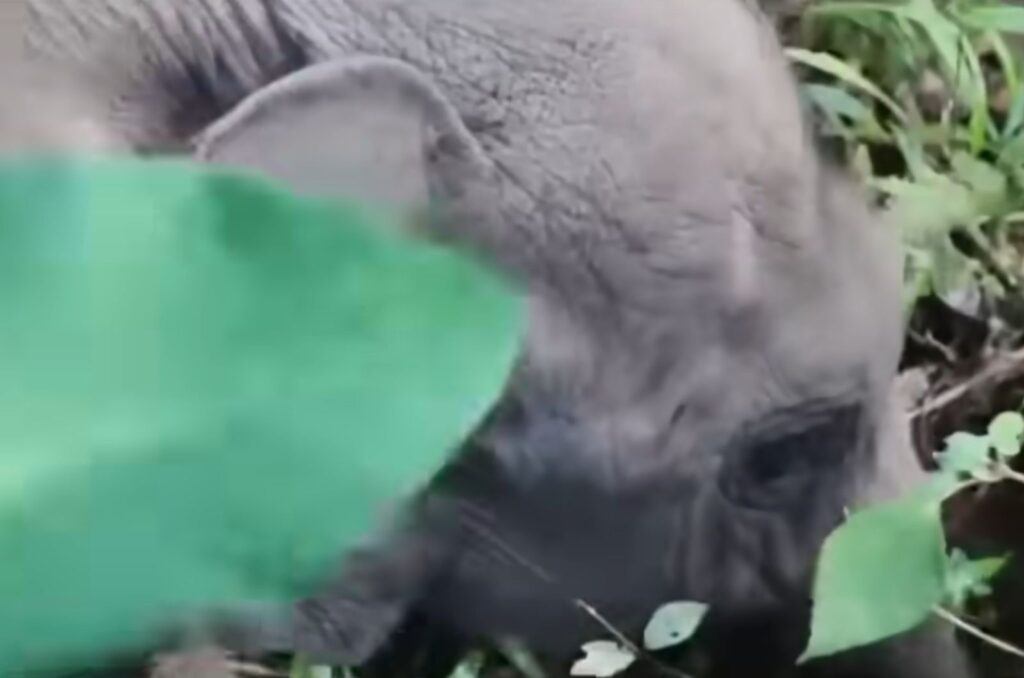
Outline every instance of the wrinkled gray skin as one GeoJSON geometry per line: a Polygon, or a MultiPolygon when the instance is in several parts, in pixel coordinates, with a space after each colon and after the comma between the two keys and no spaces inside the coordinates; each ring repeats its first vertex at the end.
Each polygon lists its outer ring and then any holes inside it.
{"type": "MultiPolygon", "coordinates": [[[[584,599],[625,633],[637,635],[656,605],[674,599],[701,599],[714,610],[699,638],[714,676],[784,675],[805,641],[808,585],[816,549],[847,507],[896,489],[917,469],[884,454],[894,430],[888,394],[900,347],[898,249],[869,214],[859,194],[817,158],[801,119],[794,85],[774,34],[753,8],[734,0],[32,0],[31,54],[89,87],[108,132],[139,152],[180,152],[277,176],[305,193],[370,196],[400,209],[412,228],[486,258],[529,294],[531,320],[519,363],[501,402],[396,525],[347,558],[341,575],[289,611],[220,628],[220,641],[243,650],[298,649],[319,660],[355,665],[369,659],[412,618],[451,638],[516,636],[552,660],[570,660],[581,643],[607,633],[572,601],[584,599]]],[[[806,666],[799,675],[945,677],[967,675],[949,635],[928,627],[887,643],[806,666]]]]}

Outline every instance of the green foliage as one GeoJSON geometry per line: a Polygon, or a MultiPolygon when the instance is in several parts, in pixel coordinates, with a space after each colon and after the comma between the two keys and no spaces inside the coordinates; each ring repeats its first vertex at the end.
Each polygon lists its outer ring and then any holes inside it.
{"type": "MultiPolygon", "coordinates": [[[[825,52],[815,52],[798,48],[791,48],[786,51],[792,59],[802,64],[819,70],[846,84],[863,91],[889,108],[893,114],[902,119],[905,115],[899,105],[874,83],[852,65],[833,55],[825,52]]],[[[828,96],[822,97],[815,101],[826,113],[839,114],[834,118],[837,122],[847,118],[863,122],[868,119],[874,120],[873,114],[868,107],[839,88],[822,86],[809,83],[805,90],[828,92],[828,96]]]]}
{"type": "Polygon", "coordinates": [[[332,678],[333,673],[331,668],[326,666],[312,664],[302,656],[297,656],[293,658],[291,667],[289,673],[289,678],[332,678]]]}
{"type": "Polygon", "coordinates": [[[450,252],[400,236],[383,216],[354,205],[331,206],[302,201],[262,182],[173,162],[47,158],[2,164],[0,173],[0,433],[0,675],[78,660],[89,654],[142,643],[163,624],[211,605],[292,596],[334,563],[340,551],[362,536],[385,507],[423,482],[498,395],[515,356],[522,322],[520,304],[496,278],[450,252]]]}
{"type": "Polygon", "coordinates": [[[945,590],[950,604],[957,609],[962,608],[969,598],[988,596],[991,592],[991,588],[988,582],[1002,570],[1009,560],[1008,556],[1004,557],[969,560],[964,552],[959,549],[954,549],[950,556],[946,572],[945,590]]]}
{"type": "Polygon", "coordinates": [[[990,457],[990,444],[987,437],[964,432],[958,432],[949,437],[946,442],[946,447],[944,451],[935,455],[942,469],[947,472],[956,475],[968,475],[978,480],[988,482],[996,479],[997,475],[992,466],[992,461],[990,457]]]}
{"type": "MultiPolygon", "coordinates": [[[[1019,297],[1024,285],[1021,227],[1024,223],[1024,90],[1022,86],[1024,7],[1003,0],[909,0],[873,1],[814,0],[801,19],[799,45],[788,53],[803,74],[802,93],[823,135],[838,141],[853,169],[862,176],[890,222],[901,231],[905,255],[905,304],[908,315],[922,296],[934,295],[952,307],[972,315],[1019,297]]],[[[984,435],[962,432],[951,435],[937,457],[940,467],[924,487],[898,501],[857,512],[827,539],[816,572],[812,634],[802,661],[873,642],[916,626],[940,605],[960,609],[969,597],[989,594],[988,580],[1000,570],[1005,559],[968,560],[961,551],[945,556],[940,509],[943,498],[969,485],[1024,480],[1007,462],[1020,451],[1024,418],[1011,411],[995,418],[984,435]]]]}
{"type": "Polygon", "coordinates": [[[1024,283],[1024,259],[1009,237],[1024,221],[1024,94],[1019,75],[1024,63],[1019,45],[1024,8],[1004,2],[901,0],[882,2],[814,1],[803,15],[801,47],[789,50],[791,58],[805,70],[803,90],[806,101],[821,118],[823,135],[841,138],[855,167],[863,173],[903,235],[907,256],[905,293],[908,310],[923,296],[934,294],[956,306],[959,299],[1001,298],[1024,283]],[[970,240],[973,251],[965,252],[950,237],[961,232],[970,240]],[[873,156],[887,166],[866,162],[873,156]]]}
{"type": "Polygon", "coordinates": [[[957,476],[967,476],[983,482],[995,482],[1010,472],[1006,462],[1019,453],[1024,429],[1024,417],[1015,412],[1003,412],[992,420],[985,435],[979,435],[963,432],[956,433],[947,438],[945,450],[935,455],[940,467],[944,472],[957,476]]]}
{"type": "Polygon", "coordinates": [[[988,581],[1004,567],[1007,558],[990,558],[972,561],[956,549],[947,557],[941,517],[941,502],[970,484],[999,482],[1005,480],[1021,481],[1021,477],[1006,465],[1006,460],[1019,453],[1024,427],[1024,419],[1016,412],[1003,412],[992,420],[985,436],[959,432],[947,438],[945,450],[937,456],[941,467],[922,485],[898,500],[866,508],[855,513],[828,537],[819,556],[814,588],[811,636],[801,661],[869,644],[911,629],[921,623],[941,604],[960,609],[969,597],[989,595],[988,581]]]}
{"type": "Polygon", "coordinates": [[[813,595],[814,605],[810,639],[801,661],[870,643],[912,628],[925,619],[944,594],[944,538],[940,517],[941,494],[931,485],[897,501],[872,507],[855,513],[826,540],[819,558],[813,595]]]}
{"type": "Polygon", "coordinates": [[[1024,418],[1018,412],[1003,412],[996,416],[990,424],[987,433],[991,444],[998,457],[1007,460],[1019,454],[1024,436],[1024,418]]]}
{"type": "Polygon", "coordinates": [[[683,601],[664,604],[658,608],[650,620],[645,630],[644,637],[644,646],[649,650],[655,651],[679,644],[687,640],[695,633],[708,609],[706,604],[694,602],[683,601]]]}

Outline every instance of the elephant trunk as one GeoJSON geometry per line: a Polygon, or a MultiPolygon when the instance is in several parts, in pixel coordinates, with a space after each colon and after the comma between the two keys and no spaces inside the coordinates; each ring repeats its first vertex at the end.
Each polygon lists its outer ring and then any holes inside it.
{"type": "Polygon", "coordinates": [[[111,128],[130,147],[139,152],[175,151],[185,147],[190,137],[250,93],[278,77],[308,64],[305,53],[275,16],[269,2],[246,0],[30,0],[25,45],[29,56],[88,90],[111,128]]]}

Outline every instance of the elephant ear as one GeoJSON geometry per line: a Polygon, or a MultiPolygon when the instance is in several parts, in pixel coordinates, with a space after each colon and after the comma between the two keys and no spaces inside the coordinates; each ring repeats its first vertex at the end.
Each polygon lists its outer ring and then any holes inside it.
{"type": "Polygon", "coordinates": [[[415,221],[433,206],[453,205],[461,201],[469,185],[486,182],[492,173],[491,163],[452,105],[425,75],[405,62],[383,57],[363,56],[334,60],[301,69],[257,91],[199,135],[194,142],[195,155],[200,160],[258,173],[281,182],[298,193],[321,198],[353,198],[397,210],[400,215],[415,221]]]}
{"type": "MultiPolygon", "coordinates": [[[[256,91],[193,139],[195,159],[273,179],[296,193],[319,199],[353,199],[398,211],[401,222],[432,239],[473,247],[473,226],[486,222],[476,206],[490,209],[494,172],[491,162],[450,103],[424,74],[403,62],[383,57],[350,57],[303,68],[256,91]]],[[[357,588],[331,592],[337,598],[318,615],[345,614],[320,628],[310,625],[319,618],[294,620],[290,613],[274,610],[239,616],[230,613],[213,621],[212,636],[226,646],[244,653],[298,650],[358,665],[378,650],[403,620],[408,608],[421,593],[418,571],[430,572],[425,562],[417,562],[415,574],[397,574],[395,564],[374,562],[370,574],[355,574],[345,581],[357,588]],[[367,577],[388,576],[387,593],[381,594],[367,577]]],[[[382,550],[382,557],[408,558],[408,544],[382,550]]]]}

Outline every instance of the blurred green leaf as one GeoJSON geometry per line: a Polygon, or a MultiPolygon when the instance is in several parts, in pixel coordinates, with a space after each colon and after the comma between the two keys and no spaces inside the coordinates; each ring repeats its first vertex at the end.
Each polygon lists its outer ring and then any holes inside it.
{"type": "Polygon", "coordinates": [[[1024,33],[1024,7],[1004,3],[996,5],[980,5],[972,6],[968,5],[957,10],[957,18],[965,24],[979,30],[992,30],[1005,33],[1024,33]]]}
{"type": "Polygon", "coordinates": [[[1008,178],[995,166],[961,151],[954,151],[949,159],[953,177],[967,186],[971,193],[971,200],[974,205],[975,216],[995,216],[1010,208],[1010,197],[1008,193],[1008,178]]]}
{"type": "Polygon", "coordinates": [[[988,429],[988,436],[995,451],[1002,458],[1010,458],[1019,454],[1024,434],[1024,418],[1017,412],[1008,411],[1000,413],[990,423],[988,429]]]}
{"type": "Polygon", "coordinates": [[[312,664],[302,656],[297,656],[293,658],[291,667],[289,673],[289,678],[332,678],[332,670],[329,666],[317,665],[312,664]]]}
{"type": "Polygon", "coordinates": [[[978,56],[963,31],[947,16],[937,8],[933,0],[909,0],[897,9],[897,13],[914,21],[924,30],[940,59],[946,76],[955,87],[964,103],[970,106],[980,101],[985,103],[984,109],[987,110],[987,94],[978,56]]]}
{"type": "Polygon", "coordinates": [[[649,650],[656,651],[679,644],[688,640],[696,631],[709,608],[706,604],[688,601],[679,601],[662,605],[656,610],[645,629],[644,638],[644,645],[649,650]]]}
{"type": "Polygon", "coordinates": [[[941,469],[945,472],[958,475],[963,474],[982,480],[990,481],[996,478],[991,468],[992,462],[992,457],[990,453],[991,446],[988,436],[981,436],[966,432],[956,432],[948,437],[945,442],[945,447],[942,452],[936,453],[935,457],[941,469]]]}
{"type": "Polygon", "coordinates": [[[1004,126],[1003,132],[1004,140],[1008,140],[1024,130],[1024,91],[1020,91],[1011,103],[1004,126]]]}
{"type": "MultiPolygon", "coordinates": [[[[895,127],[892,131],[893,138],[907,166],[907,173],[912,180],[920,181],[932,178],[935,173],[931,168],[928,161],[920,132],[916,125],[907,125],[900,127],[895,127]]],[[[913,183],[894,177],[886,180],[890,180],[894,182],[913,183]]],[[[895,195],[901,192],[894,189],[889,192],[895,195]]]]}
{"type": "Polygon", "coordinates": [[[1003,569],[1009,560],[1009,556],[972,560],[968,559],[965,553],[959,549],[954,549],[947,563],[946,578],[946,599],[957,609],[961,609],[970,598],[987,596],[992,592],[989,581],[1003,569]]]}
{"type": "Polygon", "coordinates": [[[999,216],[1014,205],[1006,177],[1000,170],[965,153],[953,152],[951,160],[953,172],[948,175],[931,170],[924,162],[917,170],[920,176],[913,181],[891,177],[873,179],[870,183],[890,197],[886,218],[900,229],[905,247],[916,256],[915,278],[927,280],[931,290],[949,303],[956,305],[954,299],[965,294],[971,296],[977,292],[982,265],[955,246],[949,235],[958,229],[971,229],[980,221],[999,216]]]}
{"type": "Polygon", "coordinates": [[[821,109],[835,116],[842,116],[853,121],[860,121],[870,119],[872,115],[871,111],[864,103],[841,88],[833,86],[812,83],[804,85],[802,89],[807,97],[821,109]]]}
{"type": "Polygon", "coordinates": [[[908,244],[931,247],[940,239],[946,239],[953,229],[968,225],[978,216],[970,190],[945,175],[932,172],[927,177],[915,182],[892,177],[878,178],[871,183],[891,197],[888,207],[888,217],[901,228],[904,240],[908,244]]]}
{"type": "Polygon", "coordinates": [[[814,584],[811,636],[800,662],[868,644],[910,629],[920,624],[943,598],[945,579],[945,544],[940,517],[941,494],[937,484],[925,486],[896,501],[878,505],[856,512],[827,538],[820,556],[814,584]]]}
{"type": "Polygon", "coordinates": [[[897,119],[903,120],[905,116],[899,105],[872,82],[851,66],[840,59],[828,53],[822,52],[815,52],[799,48],[788,48],[786,52],[790,58],[797,62],[823,72],[834,77],[843,82],[861,90],[875,98],[889,108],[897,119]]]}
{"type": "MultiPolygon", "coordinates": [[[[986,40],[991,44],[993,52],[996,56],[1005,79],[1008,93],[1011,99],[1016,99],[1021,93],[1016,54],[1012,53],[1012,49],[1002,35],[994,31],[988,31],[985,36],[986,40]]],[[[1004,133],[1007,128],[1004,124],[1004,133]]]]}
{"type": "Polygon", "coordinates": [[[842,0],[838,2],[819,2],[813,3],[805,10],[808,15],[849,17],[856,18],[878,14],[896,14],[905,6],[905,2],[890,1],[884,2],[863,2],[842,0]]]}
{"type": "Polygon", "coordinates": [[[328,206],[299,200],[269,184],[176,162],[45,158],[0,164],[0,372],[0,601],[0,675],[15,676],[24,668],[78,661],[86,655],[144,643],[165,624],[213,605],[290,598],[333,565],[339,554],[379,520],[382,509],[416,489],[481,417],[503,386],[517,349],[522,321],[520,303],[497,279],[462,257],[400,235],[384,216],[355,205],[328,206]]]}
{"type": "Polygon", "coordinates": [[[917,301],[931,292],[931,281],[933,265],[931,256],[928,252],[912,246],[905,246],[905,252],[904,283],[902,293],[904,318],[909,319],[917,301]]]}
{"type": "MultiPolygon", "coordinates": [[[[1024,163],[1024,130],[1018,132],[1017,136],[1007,141],[999,153],[999,161],[1002,167],[1010,171],[1015,170],[1019,171],[1024,163]]],[[[1024,183],[1018,182],[1018,184],[1024,186],[1024,183]]]]}

